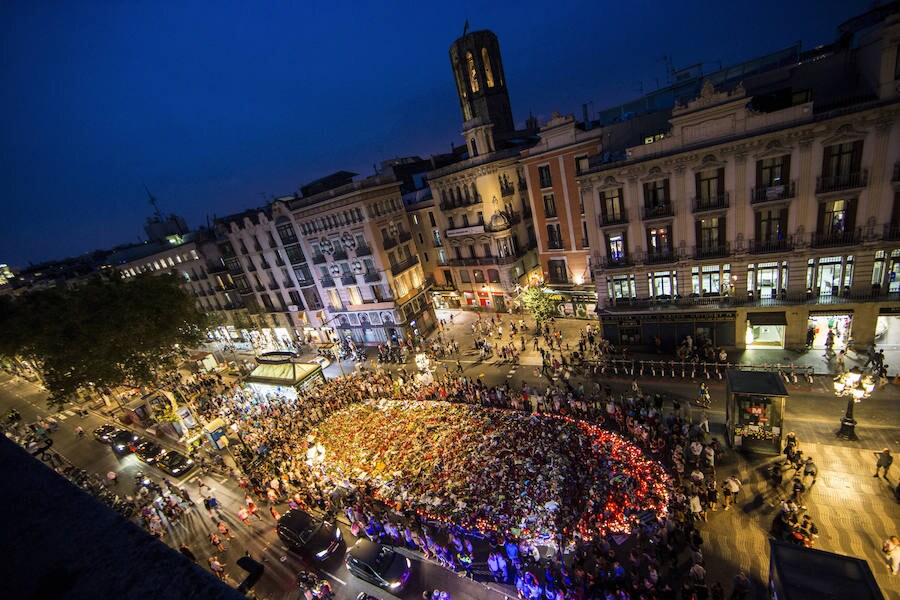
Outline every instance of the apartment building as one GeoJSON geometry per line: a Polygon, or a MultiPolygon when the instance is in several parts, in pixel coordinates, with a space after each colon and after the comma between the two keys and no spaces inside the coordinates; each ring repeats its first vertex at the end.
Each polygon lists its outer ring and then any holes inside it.
{"type": "Polygon", "coordinates": [[[796,64],[748,77],[743,84],[718,89],[707,80],[697,98],[672,108],[667,131],[615,155],[595,155],[577,180],[585,200],[586,219],[600,226],[588,230],[603,335],[616,344],[653,345],[657,338],[669,348],[688,335],[727,347],[803,347],[809,329],[815,334],[815,346],[821,347],[829,328],[837,333],[841,342],[900,344],[899,312],[900,224],[900,118],[900,19],[890,14],[884,20],[866,19],[845,24],[840,42],[802,55],[796,64]]]}

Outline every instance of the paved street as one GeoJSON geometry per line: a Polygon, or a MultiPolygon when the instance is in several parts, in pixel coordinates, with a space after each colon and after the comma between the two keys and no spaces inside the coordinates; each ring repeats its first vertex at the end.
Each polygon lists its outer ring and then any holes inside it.
{"type": "MultiPolygon", "coordinates": [[[[834,437],[846,401],[834,397],[827,377],[818,377],[811,383],[790,384],[786,418],[787,427],[796,432],[805,453],[816,460],[821,474],[806,498],[807,511],[821,529],[816,548],[866,558],[887,598],[900,598],[900,578],[889,576],[880,551],[882,539],[900,530],[900,506],[894,501],[889,482],[873,478],[874,462],[873,451],[888,447],[900,452],[900,386],[888,385],[856,407],[858,442],[845,442],[834,437]]],[[[767,483],[766,468],[774,459],[728,453],[718,466],[719,479],[735,473],[744,484],[736,510],[713,512],[701,527],[706,543],[704,547],[709,581],[723,581],[727,592],[738,568],[746,568],[757,583],[757,598],[764,598],[762,584],[768,577],[768,529],[778,509],[766,502],[774,497],[767,483]]],[[[237,520],[235,515],[242,499],[235,484],[224,476],[206,478],[224,507],[224,519],[238,538],[225,551],[226,567],[234,580],[244,575],[233,563],[246,550],[266,564],[267,572],[256,588],[260,597],[274,599],[299,597],[293,582],[296,572],[308,568],[295,553],[286,551],[273,532],[274,521],[267,512],[249,528],[237,520]]],[[[81,420],[70,410],[57,414],[62,426],[54,436],[56,450],[86,470],[104,473],[111,469],[120,473],[120,487],[130,491],[133,474],[140,468],[161,482],[162,474],[129,456],[119,461],[108,449],[88,436],[79,440],[72,431],[77,423],[89,432],[105,420],[95,413],[81,420]]],[[[480,361],[472,341],[471,324],[475,314],[454,312],[454,323],[443,332],[459,343],[465,376],[483,378],[490,386],[508,380],[514,387],[526,383],[542,387],[549,384],[536,367],[540,362],[529,337],[519,365],[504,364],[495,359],[480,361]]],[[[412,579],[402,598],[418,598],[425,587],[449,590],[455,599],[494,598],[516,594],[513,588],[467,581],[418,557],[412,579]]],[[[0,375],[0,405],[18,407],[26,423],[47,413],[43,392],[32,384],[0,375]]],[[[211,549],[206,537],[215,524],[200,506],[166,534],[166,542],[176,547],[183,540],[191,546],[204,566],[211,549]]],[[[382,598],[390,596],[354,578],[345,570],[341,557],[335,556],[324,565],[324,572],[332,582],[339,598],[354,598],[362,590],[382,598]]],[[[663,391],[688,398],[696,394],[696,381],[645,376],[638,379],[644,391],[663,391]]],[[[713,404],[710,410],[712,436],[722,438],[724,385],[716,379],[711,382],[713,404]]],[[[587,322],[559,320],[564,342],[577,344],[578,332],[587,322]]],[[[631,376],[603,378],[618,393],[630,388],[631,376]]],[[[196,499],[197,485],[188,481],[187,488],[196,499]]],[[[337,376],[337,364],[327,368],[328,376],[337,376]]],[[[572,383],[584,382],[587,388],[594,382],[574,377],[572,383]]],[[[346,539],[353,540],[347,527],[341,526],[346,539]]],[[[891,476],[894,483],[900,471],[896,466],[891,476]]],[[[449,312],[438,316],[449,321],[449,312]]],[[[455,357],[446,363],[455,366],[455,357]]]]}

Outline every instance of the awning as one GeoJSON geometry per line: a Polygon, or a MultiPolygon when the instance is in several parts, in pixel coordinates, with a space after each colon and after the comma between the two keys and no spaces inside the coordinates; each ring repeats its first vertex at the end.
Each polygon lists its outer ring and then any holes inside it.
{"type": "Polygon", "coordinates": [[[747,320],[754,326],[770,325],[777,326],[785,326],[787,325],[785,312],[759,312],[757,313],[748,313],[747,320]]]}
{"type": "Polygon", "coordinates": [[[255,368],[251,374],[243,380],[246,384],[255,383],[287,387],[296,385],[321,372],[320,364],[298,363],[289,362],[281,364],[261,364],[255,368]]]}

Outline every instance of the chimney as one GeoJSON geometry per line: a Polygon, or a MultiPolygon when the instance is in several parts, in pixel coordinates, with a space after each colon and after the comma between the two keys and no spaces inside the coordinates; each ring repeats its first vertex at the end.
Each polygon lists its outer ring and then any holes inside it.
{"type": "Polygon", "coordinates": [[[588,106],[589,104],[585,103],[582,105],[583,111],[584,127],[585,131],[592,130],[592,123],[589,117],[588,106]]]}

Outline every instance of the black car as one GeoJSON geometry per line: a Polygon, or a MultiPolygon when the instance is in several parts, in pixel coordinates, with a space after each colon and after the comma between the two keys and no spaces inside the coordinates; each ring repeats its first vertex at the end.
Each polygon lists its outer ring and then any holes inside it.
{"type": "Polygon", "coordinates": [[[179,476],[191,470],[194,466],[194,461],[188,458],[182,454],[176,451],[166,451],[157,458],[155,465],[161,470],[170,475],[179,476]]]}
{"type": "Polygon", "coordinates": [[[339,528],[328,522],[297,509],[290,509],[281,517],[276,528],[279,538],[287,545],[295,550],[305,550],[320,560],[324,560],[333,554],[342,543],[342,534],[339,528]]]}
{"type": "Polygon", "coordinates": [[[104,424],[94,430],[93,434],[96,440],[105,443],[109,443],[109,436],[119,430],[118,428],[110,424],[104,424]]]}
{"type": "Polygon", "coordinates": [[[134,447],[134,443],[138,440],[138,436],[130,431],[126,430],[118,430],[108,436],[108,441],[113,451],[118,455],[124,455],[133,452],[134,447]]]}
{"type": "Polygon", "coordinates": [[[387,546],[364,539],[359,539],[347,554],[345,562],[348,570],[354,575],[362,579],[392,592],[396,592],[402,590],[408,580],[411,570],[411,561],[387,546]]]}
{"type": "Polygon", "coordinates": [[[145,439],[137,442],[135,446],[134,452],[138,459],[148,464],[151,464],[157,461],[158,459],[165,451],[161,446],[150,440],[145,439]]]}

